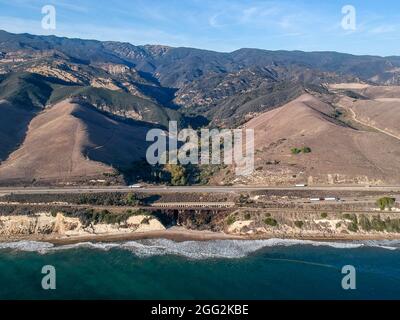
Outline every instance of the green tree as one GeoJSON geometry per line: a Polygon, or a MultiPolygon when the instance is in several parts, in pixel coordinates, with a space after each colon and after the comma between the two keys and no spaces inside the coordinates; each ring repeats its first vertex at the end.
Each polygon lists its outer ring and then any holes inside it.
{"type": "Polygon", "coordinates": [[[377,204],[382,211],[386,209],[387,207],[390,211],[392,209],[394,205],[396,200],[395,198],[388,197],[384,197],[377,200],[377,204]]]}
{"type": "Polygon", "coordinates": [[[174,164],[166,164],[165,169],[170,173],[171,177],[171,184],[175,186],[179,186],[186,185],[187,183],[186,175],[186,171],[184,167],[180,165],[174,164]]]}
{"type": "Polygon", "coordinates": [[[128,193],[125,200],[126,205],[133,206],[135,206],[139,204],[139,201],[134,193],[128,193]]]}

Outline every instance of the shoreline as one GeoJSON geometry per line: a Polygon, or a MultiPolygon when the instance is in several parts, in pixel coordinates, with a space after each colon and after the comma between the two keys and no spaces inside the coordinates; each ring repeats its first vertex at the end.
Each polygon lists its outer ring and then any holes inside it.
{"type": "Polygon", "coordinates": [[[110,234],[74,236],[70,237],[60,236],[40,236],[36,235],[15,237],[0,237],[0,243],[24,241],[34,241],[51,243],[56,246],[75,244],[85,242],[119,242],[152,239],[168,239],[176,242],[193,241],[231,240],[266,240],[271,239],[302,240],[326,242],[364,241],[400,240],[400,234],[349,234],[340,236],[336,235],[317,234],[313,235],[288,235],[274,234],[250,235],[230,234],[219,232],[191,230],[180,227],[175,227],[161,231],[153,231],[125,234],[110,234]]]}

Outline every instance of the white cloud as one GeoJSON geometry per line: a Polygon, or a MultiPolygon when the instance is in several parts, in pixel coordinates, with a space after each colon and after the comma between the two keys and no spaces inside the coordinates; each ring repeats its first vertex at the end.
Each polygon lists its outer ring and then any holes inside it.
{"type": "Polygon", "coordinates": [[[212,15],[209,19],[209,25],[214,28],[217,28],[222,26],[223,25],[219,24],[218,20],[219,14],[216,14],[212,15]]]}
{"type": "Polygon", "coordinates": [[[380,34],[391,33],[396,32],[397,29],[396,26],[392,25],[382,25],[371,29],[369,32],[372,34],[380,34]]]}
{"type": "Polygon", "coordinates": [[[32,0],[15,0],[11,1],[7,0],[0,0],[0,3],[2,3],[22,9],[32,10],[36,10],[39,12],[42,7],[46,5],[53,5],[57,8],[61,8],[70,11],[80,12],[81,13],[89,11],[89,8],[81,4],[71,3],[71,1],[61,0],[48,0],[44,1],[32,0]]]}
{"type": "Polygon", "coordinates": [[[53,35],[72,38],[93,39],[105,41],[114,41],[129,42],[133,44],[167,44],[173,46],[182,46],[187,44],[187,38],[181,35],[168,33],[157,29],[126,27],[102,27],[97,25],[85,24],[69,24],[57,23],[57,30],[45,30],[41,27],[41,23],[40,19],[36,20],[22,19],[14,17],[0,16],[0,29],[14,33],[28,33],[40,35],[53,35]]]}

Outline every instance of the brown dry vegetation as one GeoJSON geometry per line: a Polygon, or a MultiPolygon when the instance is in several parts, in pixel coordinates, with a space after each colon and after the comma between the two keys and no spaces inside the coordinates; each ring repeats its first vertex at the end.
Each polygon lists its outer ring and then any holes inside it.
{"type": "Polygon", "coordinates": [[[127,165],[144,154],[145,150],[145,135],[147,131],[145,127],[135,126],[116,121],[89,107],[71,102],[67,100],[45,110],[31,121],[25,140],[19,149],[12,153],[9,157],[0,167],[0,180],[4,182],[8,180],[23,180],[30,181],[34,179],[40,179],[56,181],[72,181],[77,179],[103,177],[104,173],[114,173],[112,166],[127,165]]]}
{"type": "Polygon", "coordinates": [[[380,132],[357,130],[338,121],[332,116],[335,110],[332,106],[309,94],[305,94],[297,99],[279,108],[264,113],[248,122],[246,128],[255,129],[256,167],[261,168],[248,181],[255,183],[266,183],[273,184],[302,182],[315,183],[400,183],[400,164],[398,160],[400,156],[400,141],[380,132]],[[295,147],[301,147],[309,146],[313,152],[306,154],[292,154],[291,149],[295,147]]]}
{"type": "Polygon", "coordinates": [[[12,152],[17,149],[20,144],[23,140],[29,123],[36,114],[32,111],[28,111],[20,108],[16,108],[6,101],[2,100],[4,101],[0,101],[0,161],[4,161],[8,156],[12,152]]]}
{"type": "Polygon", "coordinates": [[[370,126],[378,128],[394,135],[400,138],[400,87],[396,87],[390,86],[386,87],[378,86],[370,86],[360,90],[353,90],[356,92],[369,99],[351,99],[348,97],[343,97],[339,103],[346,108],[351,108],[354,112],[358,120],[370,126]]]}

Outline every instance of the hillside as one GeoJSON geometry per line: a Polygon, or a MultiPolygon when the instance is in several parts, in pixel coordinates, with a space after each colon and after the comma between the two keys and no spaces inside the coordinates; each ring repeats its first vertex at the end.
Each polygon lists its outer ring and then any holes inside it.
{"type": "Polygon", "coordinates": [[[360,56],[331,52],[272,51],[255,49],[242,49],[229,53],[223,53],[192,48],[177,48],[158,45],[137,46],[127,43],[63,38],[52,36],[38,36],[26,34],[13,34],[0,31],[0,73],[21,72],[31,72],[58,79],[73,85],[98,87],[116,91],[123,91],[165,107],[183,110],[183,114],[189,116],[185,123],[197,126],[199,122],[197,117],[205,117],[200,123],[213,122],[215,117],[223,118],[213,124],[224,125],[237,125],[255,113],[269,110],[272,104],[282,105],[299,94],[289,95],[285,90],[289,85],[302,86],[314,84],[364,81],[373,84],[400,84],[399,60],[395,57],[360,56]],[[226,105],[241,98],[242,94],[248,94],[235,109],[241,108],[237,113],[215,112],[216,109],[229,109],[226,105]],[[274,98],[266,97],[272,89],[274,90],[274,98]]]}
{"type": "Polygon", "coordinates": [[[145,135],[148,129],[145,125],[133,125],[114,120],[101,113],[89,106],[73,103],[67,100],[60,103],[51,108],[44,111],[32,120],[24,141],[20,148],[11,154],[7,160],[0,165],[0,179],[1,183],[12,182],[51,181],[65,182],[84,181],[91,179],[104,179],[104,174],[113,174],[115,167],[127,165],[143,156],[145,152],[145,135]]]}
{"type": "Polygon", "coordinates": [[[8,101],[14,107],[28,111],[34,112],[68,98],[76,98],[92,105],[103,111],[133,119],[156,123],[167,126],[169,120],[174,120],[179,122],[183,121],[181,115],[175,110],[162,106],[151,100],[120,90],[113,90],[103,87],[86,86],[67,82],[61,79],[28,72],[14,72],[4,75],[0,79],[0,100],[8,101]]]}
{"type": "MultiPolygon", "coordinates": [[[[177,48],[160,45],[137,46],[127,43],[17,34],[0,30],[0,183],[41,181],[64,183],[85,181],[107,177],[121,178],[114,170],[130,171],[133,161],[142,159],[146,150],[145,135],[150,127],[167,128],[170,120],[177,121],[180,128],[236,128],[243,126],[256,130],[256,172],[247,179],[238,179],[226,170],[218,173],[212,181],[216,183],[292,184],[298,183],[398,183],[399,138],[400,62],[399,57],[358,56],[334,52],[275,51],[244,48],[230,53],[223,53],[191,48],[177,48]]],[[[207,177],[215,173],[209,167],[203,175],[207,177]]],[[[191,168],[192,173],[200,168],[191,168]]]]}
{"type": "MultiPolygon", "coordinates": [[[[352,98],[345,95],[341,94],[338,103],[341,106],[348,112],[353,119],[355,121],[398,138],[400,142],[400,87],[394,86],[366,86],[362,88],[353,88],[352,91],[360,95],[360,98],[352,98]]],[[[338,93],[342,93],[340,89],[338,93]]]]}
{"type": "Polygon", "coordinates": [[[333,117],[334,111],[333,107],[308,94],[304,94],[293,101],[279,108],[264,113],[246,123],[244,127],[255,129],[256,171],[252,177],[242,180],[247,183],[266,184],[293,184],[297,183],[320,184],[347,183],[347,184],[360,183],[382,184],[387,183],[400,183],[400,165],[398,161],[400,154],[400,141],[382,133],[354,129],[338,121],[333,117]],[[305,147],[311,149],[306,152],[300,151],[305,147]]]}
{"type": "Polygon", "coordinates": [[[115,91],[103,88],[96,88],[88,86],[90,87],[62,87],[54,90],[48,102],[48,103],[53,104],[67,98],[75,98],[94,106],[100,110],[116,115],[122,116],[126,118],[145,121],[151,123],[159,124],[168,127],[168,122],[172,120],[182,122],[181,115],[176,111],[168,108],[164,108],[151,101],[130,94],[125,92],[115,91]]]}
{"type": "Polygon", "coordinates": [[[25,133],[29,123],[33,118],[35,116],[35,112],[17,108],[13,106],[5,100],[0,100],[0,163],[6,159],[10,153],[17,149],[24,139],[25,133]]]}
{"type": "Polygon", "coordinates": [[[26,110],[31,111],[35,109],[43,107],[50,96],[53,89],[50,84],[41,76],[37,74],[27,73],[11,73],[3,76],[0,79],[0,99],[5,100],[16,107],[26,110]]]}

